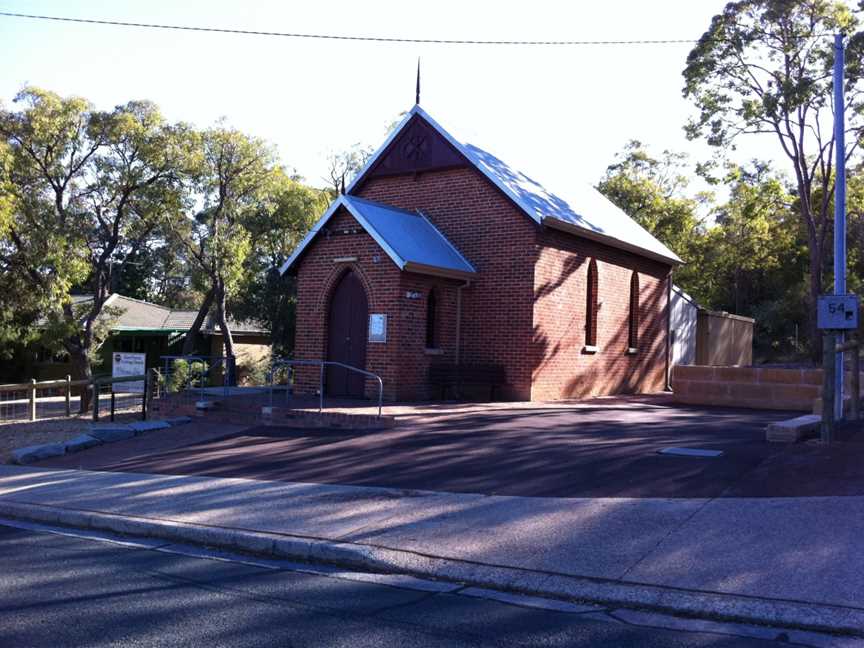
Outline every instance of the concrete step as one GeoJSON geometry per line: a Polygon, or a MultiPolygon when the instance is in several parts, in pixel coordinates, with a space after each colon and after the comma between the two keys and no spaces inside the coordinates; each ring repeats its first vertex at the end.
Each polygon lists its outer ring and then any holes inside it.
{"type": "Polygon", "coordinates": [[[766,429],[766,440],[770,442],[783,442],[792,443],[816,436],[821,422],[821,417],[814,414],[809,414],[782,421],[769,424],[766,429]]]}

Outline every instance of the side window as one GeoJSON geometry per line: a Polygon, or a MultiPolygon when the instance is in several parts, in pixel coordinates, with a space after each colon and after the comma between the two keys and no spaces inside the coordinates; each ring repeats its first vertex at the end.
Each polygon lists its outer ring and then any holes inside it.
{"type": "Polygon", "coordinates": [[[595,259],[591,259],[589,263],[587,277],[587,305],[586,303],[585,344],[588,347],[596,347],[597,343],[598,300],[598,290],[599,286],[597,265],[595,259]]]}
{"type": "Polygon", "coordinates": [[[427,296],[426,311],[426,324],[425,347],[429,349],[436,349],[436,294],[434,289],[430,289],[427,296]]]}
{"type": "Polygon", "coordinates": [[[628,346],[630,350],[635,351],[638,347],[639,309],[639,281],[637,271],[632,272],[630,284],[629,317],[629,325],[628,346]]]}

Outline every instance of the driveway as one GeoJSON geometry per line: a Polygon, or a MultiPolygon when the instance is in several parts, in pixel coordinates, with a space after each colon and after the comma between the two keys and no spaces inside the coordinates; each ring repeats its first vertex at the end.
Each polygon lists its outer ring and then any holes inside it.
{"type": "Polygon", "coordinates": [[[855,451],[769,444],[763,440],[767,423],[789,417],[790,413],[735,409],[680,406],[661,399],[639,398],[554,407],[526,403],[498,408],[454,408],[405,416],[396,428],[378,431],[306,430],[271,426],[257,427],[177,447],[176,431],[172,435],[175,447],[161,450],[154,432],[146,449],[120,443],[40,463],[45,466],[178,475],[198,475],[508,495],[556,497],[662,497],[685,498],[731,496],[864,494],[860,443],[849,444],[855,451]],[[659,455],[657,451],[670,446],[724,451],[718,459],[659,455]],[[840,472],[858,481],[835,480],[837,460],[845,466],[840,472]]]}

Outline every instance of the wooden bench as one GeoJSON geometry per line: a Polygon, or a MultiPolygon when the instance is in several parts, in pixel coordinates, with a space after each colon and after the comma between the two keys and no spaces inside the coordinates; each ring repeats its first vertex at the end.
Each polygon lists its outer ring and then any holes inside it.
{"type": "Polygon", "coordinates": [[[506,372],[502,366],[489,364],[464,364],[460,365],[436,363],[429,366],[428,381],[434,387],[440,387],[442,401],[446,398],[447,390],[449,386],[457,397],[461,394],[464,385],[484,385],[490,388],[490,400],[495,400],[496,389],[506,383],[506,372]]]}

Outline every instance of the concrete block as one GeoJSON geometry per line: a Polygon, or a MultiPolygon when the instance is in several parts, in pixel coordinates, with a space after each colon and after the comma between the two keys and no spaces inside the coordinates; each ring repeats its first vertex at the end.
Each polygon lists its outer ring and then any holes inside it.
{"type": "Polygon", "coordinates": [[[737,383],[754,383],[757,379],[757,369],[746,367],[715,367],[715,380],[737,383]]]}
{"type": "Polygon", "coordinates": [[[735,400],[747,400],[766,401],[766,407],[770,407],[770,403],[773,394],[774,386],[763,384],[753,384],[741,383],[741,384],[731,384],[729,394],[735,400]]]}
{"type": "Polygon", "coordinates": [[[89,427],[91,431],[104,430],[122,430],[126,431],[131,430],[129,424],[122,423],[104,422],[105,423],[99,422],[101,423],[91,423],[89,427]]]}
{"type": "Polygon", "coordinates": [[[54,443],[50,444],[44,444],[26,447],[14,450],[11,454],[12,462],[18,464],[22,465],[45,459],[64,455],[66,451],[63,443],[54,443]]]}
{"type": "Polygon", "coordinates": [[[134,437],[136,432],[127,426],[101,427],[94,425],[89,433],[90,436],[99,440],[104,443],[110,443],[134,437]]]}
{"type": "Polygon", "coordinates": [[[810,437],[815,436],[821,422],[820,416],[810,414],[770,424],[766,430],[766,440],[770,442],[796,442],[810,437]]]}
{"type": "Polygon", "coordinates": [[[757,369],[758,373],[759,382],[781,384],[800,385],[802,381],[802,369],[766,368],[757,369]]]}
{"type": "Polygon", "coordinates": [[[695,381],[712,381],[715,377],[715,368],[711,366],[705,366],[695,365],[689,366],[679,365],[674,367],[673,374],[676,379],[695,381]]]}
{"type": "Polygon", "coordinates": [[[169,424],[172,427],[183,425],[187,424],[192,422],[192,418],[188,416],[179,416],[181,417],[176,417],[165,419],[165,422],[169,424]]]}
{"type": "Polygon", "coordinates": [[[103,444],[102,441],[92,436],[86,434],[82,434],[64,443],[66,453],[71,453],[80,451],[103,444]]]}
{"type": "Polygon", "coordinates": [[[803,369],[801,373],[802,375],[802,384],[822,385],[823,381],[823,374],[821,369],[803,369]]]}
{"type": "Polygon", "coordinates": [[[165,421],[159,420],[152,420],[150,421],[140,421],[129,424],[129,426],[137,436],[149,431],[171,428],[171,425],[165,421]]]}

